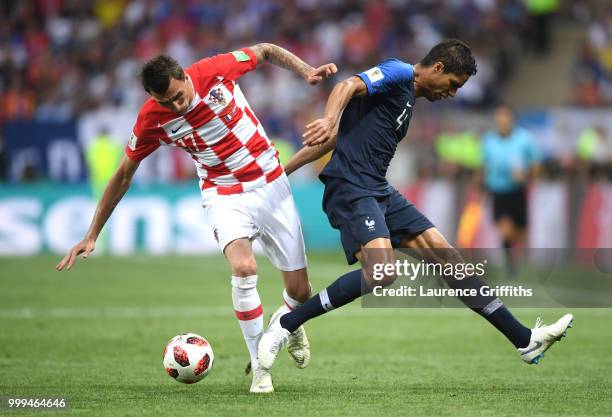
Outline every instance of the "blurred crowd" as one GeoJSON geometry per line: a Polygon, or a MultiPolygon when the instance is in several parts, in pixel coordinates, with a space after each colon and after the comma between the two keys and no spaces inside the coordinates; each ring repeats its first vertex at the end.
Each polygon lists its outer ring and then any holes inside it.
{"type": "Polygon", "coordinates": [[[588,27],[586,38],[577,53],[572,67],[573,97],[574,104],[585,107],[596,107],[612,105],[612,4],[603,1],[600,6],[595,8],[590,17],[591,22],[588,27]]]}
{"type": "MultiPolygon", "coordinates": [[[[448,37],[460,38],[471,45],[478,63],[478,72],[446,106],[468,109],[490,109],[502,100],[505,82],[512,76],[516,64],[524,53],[546,54],[550,49],[550,19],[560,5],[556,0],[186,0],[5,0],[0,3],[0,124],[14,120],[58,121],[79,118],[100,119],[99,128],[121,143],[126,143],[135,115],[146,97],[137,76],[143,62],[159,53],[167,53],[186,66],[200,58],[262,41],[276,43],[292,51],[313,65],[334,61],[340,70],[336,80],[368,68],[386,57],[395,56],[415,63],[437,42],[448,37]],[[120,133],[111,129],[123,120],[120,133]]],[[[241,84],[269,135],[290,147],[299,147],[303,125],[321,113],[332,84],[313,88],[286,71],[269,65],[245,77],[241,84]]],[[[608,12],[594,16],[584,51],[580,52],[575,64],[575,102],[597,105],[610,101],[612,90],[610,86],[612,14],[608,12]],[[593,84],[597,84],[598,99],[591,99],[593,84]]],[[[455,134],[459,126],[448,126],[425,116],[410,133],[436,158],[440,156],[440,146],[434,146],[440,134],[455,134]]],[[[178,169],[173,178],[192,176],[189,169],[178,169]]],[[[420,114],[430,115],[436,112],[426,107],[420,114]]]]}
{"type": "MultiPolygon", "coordinates": [[[[0,90],[2,94],[2,117],[6,119],[25,118],[62,119],[95,110],[110,103],[129,112],[138,106],[144,97],[137,79],[138,70],[142,62],[160,52],[171,54],[184,66],[202,57],[263,41],[279,43],[314,64],[333,61],[347,74],[364,69],[387,56],[401,56],[414,61],[422,57],[433,44],[446,37],[460,38],[472,45],[478,60],[479,74],[462,93],[462,103],[475,106],[485,105],[496,99],[500,85],[511,74],[527,23],[526,12],[521,0],[462,0],[446,1],[424,0],[291,0],[287,1],[251,0],[172,1],[168,0],[8,0],[0,10],[0,90]]],[[[265,111],[273,130],[291,119],[291,113],[307,99],[320,100],[287,76],[275,77],[270,70],[257,76],[257,81],[265,81],[252,89],[278,92],[282,94],[262,94],[257,97],[260,113],[265,111]]]]}
{"type": "MultiPolygon", "coordinates": [[[[544,125],[536,126],[529,119],[540,116],[525,112],[519,113],[513,129],[525,129],[537,155],[536,168],[531,179],[576,181],[580,182],[595,181],[612,181],[612,125],[603,112],[594,116],[585,112],[569,116],[568,111],[561,110],[548,114],[544,125]],[[566,123],[569,117],[576,118],[571,124],[566,123]]],[[[413,151],[420,152],[421,156],[414,167],[418,178],[436,178],[459,179],[467,181],[480,180],[485,164],[483,146],[487,135],[500,133],[501,129],[492,113],[484,117],[480,114],[470,118],[468,123],[444,123],[434,134],[433,147],[426,143],[418,145],[413,151]]]]}

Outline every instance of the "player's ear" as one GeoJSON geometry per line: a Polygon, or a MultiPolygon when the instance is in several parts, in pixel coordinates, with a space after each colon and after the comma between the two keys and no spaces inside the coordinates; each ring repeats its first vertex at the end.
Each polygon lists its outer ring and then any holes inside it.
{"type": "Polygon", "coordinates": [[[443,73],[444,71],[444,65],[441,61],[437,61],[433,66],[433,69],[434,73],[443,73]]]}

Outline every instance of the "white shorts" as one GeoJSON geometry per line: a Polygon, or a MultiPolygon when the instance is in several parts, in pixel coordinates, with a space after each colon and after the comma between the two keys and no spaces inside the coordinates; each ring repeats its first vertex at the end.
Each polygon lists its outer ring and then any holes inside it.
{"type": "Polygon", "coordinates": [[[207,195],[203,206],[214,233],[215,238],[223,251],[230,242],[240,238],[247,238],[251,240],[258,240],[262,247],[266,256],[275,267],[282,271],[293,271],[305,268],[307,264],[300,220],[296,210],[287,176],[283,173],[279,178],[261,187],[238,194],[226,195],[207,195]]]}

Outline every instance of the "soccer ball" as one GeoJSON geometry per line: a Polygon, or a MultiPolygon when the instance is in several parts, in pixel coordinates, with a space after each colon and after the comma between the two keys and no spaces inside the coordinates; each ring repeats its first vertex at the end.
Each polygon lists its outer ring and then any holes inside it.
{"type": "Polygon", "coordinates": [[[201,380],[209,374],[213,366],[214,356],[212,348],[208,342],[203,337],[193,333],[185,333],[174,337],[168,343],[164,349],[163,354],[163,363],[166,373],[178,382],[189,384],[195,383],[201,380]]]}

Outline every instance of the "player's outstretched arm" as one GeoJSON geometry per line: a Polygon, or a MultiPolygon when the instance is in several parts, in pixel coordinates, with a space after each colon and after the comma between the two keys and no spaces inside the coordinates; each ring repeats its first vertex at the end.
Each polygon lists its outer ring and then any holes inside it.
{"type": "Polygon", "coordinates": [[[325,116],[312,122],[306,126],[306,130],[303,136],[304,139],[303,144],[310,147],[324,144],[336,137],[338,130],[340,118],[343,111],[353,97],[366,95],[367,88],[364,82],[358,76],[353,76],[337,84],[332,91],[326,105],[325,116]]]}
{"type": "Polygon", "coordinates": [[[306,127],[303,144],[306,145],[291,158],[284,167],[285,171],[288,175],[303,166],[318,159],[325,154],[333,149],[336,145],[340,116],[345,108],[353,97],[366,95],[367,91],[367,87],[359,77],[354,76],[337,84],[332,91],[328,100],[326,107],[325,116],[310,123],[306,127]]]}
{"type": "Polygon", "coordinates": [[[266,61],[278,66],[289,70],[297,74],[306,80],[309,84],[314,85],[318,84],[322,80],[331,76],[337,72],[337,66],[333,63],[326,64],[316,68],[314,68],[292,53],[281,47],[270,43],[260,43],[248,48],[255,54],[258,64],[266,61]]]}
{"type": "Polygon", "coordinates": [[[106,187],[102,197],[98,204],[90,226],[83,240],[72,247],[68,254],[56,265],[56,270],[61,271],[65,268],[69,270],[75,262],[78,255],[82,254],[82,258],[87,258],[90,253],[94,250],[96,241],[101,231],[114,209],[120,201],[131,184],[131,180],[139,165],[139,162],[134,161],[126,156],[124,156],[119,166],[106,187]]]}
{"type": "Polygon", "coordinates": [[[330,151],[333,150],[336,144],[336,137],[334,137],[320,146],[305,146],[294,155],[290,159],[284,166],[284,169],[287,175],[288,175],[305,165],[318,159],[330,151]]]}

